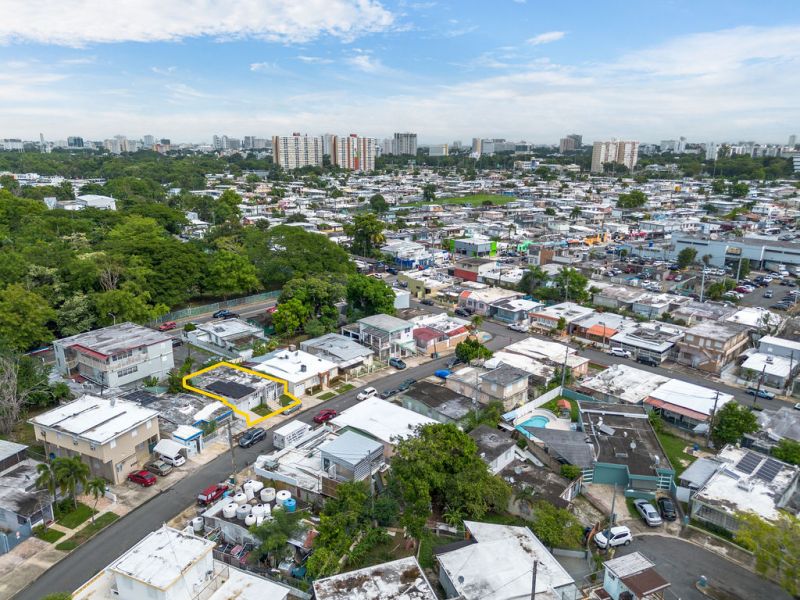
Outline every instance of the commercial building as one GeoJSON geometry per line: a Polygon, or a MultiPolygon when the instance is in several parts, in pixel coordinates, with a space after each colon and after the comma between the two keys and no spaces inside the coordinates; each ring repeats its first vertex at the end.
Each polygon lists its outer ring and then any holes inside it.
{"type": "Polygon", "coordinates": [[[593,145],[591,168],[591,172],[602,173],[604,169],[604,164],[609,163],[616,163],[624,166],[631,170],[636,166],[638,159],[639,141],[615,141],[595,141],[593,145]]]}
{"type": "Polygon", "coordinates": [[[343,138],[338,136],[333,138],[331,158],[333,164],[341,168],[364,173],[374,171],[375,167],[375,160],[377,148],[377,139],[361,137],[355,134],[351,134],[343,138]]]}
{"type": "Polygon", "coordinates": [[[126,322],[54,341],[53,345],[56,368],[64,377],[79,377],[90,381],[104,388],[132,386],[147,378],[154,377],[159,380],[165,378],[174,366],[171,338],[164,334],[130,322],[126,322]]]}
{"type": "Polygon", "coordinates": [[[391,142],[391,154],[416,156],[417,152],[417,133],[395,133],[391,142]]]}
{"type": "Polygon", "coordinates": [[[559,152],[563,154],[564,153],[579,150],[582,145],[582,135],[574,134],[570,134],[565,137],[560,139],[559,146],[559,152]]]}
{"type": "Polygon", "coordinates": [[[447,144],[436,144],[429,146],[429,156],[434,157],[440,157],[449,155],[449,148],[447,144]]]}
{"type": "Polygon", "coordinates": [[[765,239],[747,237],[741,238],[715,238],[685,233],[675,233],[672,237],[672,250],[669,255],[671,259],[675,260],[680,252],[686,247],[695,249],[698,257],[709,256],[708,264],[718,267],[729,265],[733,267],[735,273],[741,259],[749,259],[752,269],[760,269],[777,270],[779,265],[800,267],[800,250],[796,242],[765,239]]]}
{"type": "Polygon", "coordinates": [[[322,138],[295,133],[290,136],[273,136],[272,141],[274,163],[286,170],[292,170],[310,166],[323,166],[323,147],[322,138]]]}

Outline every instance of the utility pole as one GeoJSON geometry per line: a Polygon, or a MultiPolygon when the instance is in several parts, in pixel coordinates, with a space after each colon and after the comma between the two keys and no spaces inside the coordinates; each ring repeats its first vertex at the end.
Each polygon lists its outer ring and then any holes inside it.
{"type": "Polygon", "coordinates": [[[753,401],[753,406],[755,409],[757,402],[763,381],[765,376],[766,364],[765,363],[759,378],[753,401]]]}
{"type": "MultiPolygon", "coordinates": [[[[608,528],[606,532],[606,539],[610,541],[610,529],[614,526],[615,516],[615,511],[616,489],[616,484],[614,484],[612,500],[611,511],[609,518],[608,528]]],[[[608,544],[608,549],[610,549],[610,544],[608,544]]]]}
{"type": "Polygon", "coordinates": [[[703,302],[704,298],[704,289],[706,273],[706,268],[705,265],[702,271],[701,282],[700,298],[699,302],[703,302]]]}
{"type": "Polygon", "coordinates": [[[532,570],[532,580],[531,597],[530,595],[531,600],[535,599],[536,590],[536,586],[538,566],[538,560],[534,560],[532,570]]]}
{"type": "Polygon", "coordinates": [[[563,395],[563,390],[565,383],[567,364],[569,353],[569,346],[565,342],[565,354],[564,361],[562,366],[561,381],[561,386],[562,390],[561,392],[563,395]]]}
{"type": "Polygon", "coordinates": [[[231,426],[231,422],[233,417],[231,416],[228,421],[227,425],[227,429],[228,437],[231,459],[232,468],[231,477],[231,482],[235,481],[236,468],[235,455],[232,433],[231,426]]]}
{"type": "Polygon", "coordinates": [[[706,434],[706,445],[708,448],[712,427],[713,429],[715,414],[716,414],[719,397],[720,392],[717,390],[715,394],[715,399],[713,408],[709,419],[708,426],[706,434]]]}

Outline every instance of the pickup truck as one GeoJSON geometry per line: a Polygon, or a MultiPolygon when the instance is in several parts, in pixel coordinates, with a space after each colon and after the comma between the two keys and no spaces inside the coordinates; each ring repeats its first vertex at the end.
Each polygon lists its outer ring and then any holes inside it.
{"type": "Polygon", "coordinates": [[[208,487],[199,494],[197,498],[197,503],[202,506],[206,506],[211,504],[223,496],[228,489],[228,484],[220,483],[208,487]]]}

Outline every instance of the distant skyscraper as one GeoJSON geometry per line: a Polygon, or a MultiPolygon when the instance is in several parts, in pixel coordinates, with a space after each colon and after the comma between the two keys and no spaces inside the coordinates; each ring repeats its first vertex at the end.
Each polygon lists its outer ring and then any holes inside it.
{"type": "Polygon", "coordinates": [[[377,145],[377,139],[361,137],[351,133],[348,137],[334,137],[331,158],[333,164],[342,168],[360,172],[369,172],[375,170],[375,160],[377,145]]]}
{"type": "Polygon", "coordinates": [[[395,147],[393,138],[385,138],[381,141],[379,149],[381,155],[390,155],[395,153],[394,150],[395,147]]]}
{"type": "Polygon", "coordinates": [[[323,138],[294,133],[290,136],[273,136],[272,140],[273,150],[273,159],[275,163],[287,170],[292,170],[308,166],[321,166],[323,162],[323,138]]]}
{"type": "Polygon", "coordinates": [[[447,144],[440,144],[438,145],[431,145],[429,148],[429,156],[433,157],[436,156],[449,156],[449,148],[447,144]]]}
{"type": "Polygon", "coordinates": [[[454,140],[450,146],[453,150],[460,150],[462,146],[462,142],[459,140],[454,140]]]}
{"type": "Polygon", "coordinates": [[[334,134],[327,133],[322,135],[322,142],[323,154],[330,156],[332,155],[333,140],[336,136],[334,134]]]}
{"type": "Polygon", "coordinates": [[[582,145],[582,135],[576,134],[570,134],[560,140],[559,145],[559,150],[562,154],[566,152],[571,151],[579,150],[582,145]]]}
{"type": "Polygon", "coordinates": [[[392,148],[392,153],[400,155],[416,155],[417,151],[417,133],[394,133],[392,148]]]}
{"type": "Polygon", "coordinates": [[[155,140],[154,136],[150,135],[144,135],[142,139],[143,147],[146,149],[152,149],[155,144],[155,140]]]}
{"type": "Polygon", "coordinates": [[[71,136],[67,138],[67,144],[69,148],[84,148],[84,141],[82,137],[76,136],[71,136]]]}
{"type": "Polygon", "coordinates": [[[483,150],[482,145],[483,140],[480,138],[472,138],[472,146],[471,153],[475,155],[480,156],[483,150]]]}
{"type": "Polygon", "coordinates": [[[794,147],[796,144],[797,136],[795,135],[790,135],[788,140],[788,144],[790,147],[794,147]]]}
{"type": "Polygon", "coordinates": [[[213,135],[212,138],[212,145],[215,150],[222,150],[223,148],[223,142],[221,137],[217,135],[213,135]]]}
{"type": "Polygon", "coordinates": [[[705,156],[706,160],[717,160],[719,152],[719,145],[713,142],[710,142],[706,144],[705,152],[705,156]]]}
{"type": "Polygon", "coordinates": [[[686,138],[682,135],[677,142],[675,152],[679,154],[681,154],[685,153],[686,149],[686,138]]]}
{"type": "Polygon", "coordinates": [[[638,141],[596,141],[593,145],[591,172],[603,172],[603,165],[606,163],[616,163],[621,164],[632,170],[637,164],[639,143],[638,141]]]}

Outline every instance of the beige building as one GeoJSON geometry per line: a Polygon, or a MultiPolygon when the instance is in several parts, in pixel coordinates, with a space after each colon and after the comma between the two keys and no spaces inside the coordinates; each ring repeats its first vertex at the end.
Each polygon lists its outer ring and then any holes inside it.
{"type": "Polygon", "coordinates": [[[151,449],[159,440],[158,412],[125,400],[85,395],[76,400],[30,419],[37,440],[44,444],[46,454],[49,458],[79,456],[90,468],[92,475],[102,477],[112,483],[121,483],[130,472],[143,466],[151,456],[151,449]]]}
{"type": "Polygon", "coordinates": [[[322,138],[295,133],[290,136],[273,136],[272,140],[273,150],[273,159],[276,164],[287,170],[293,170],[308,166],[323,166],[323,142],[322,138]]]}
{"type": "Polygon", "coordinates": [[[749,329],[744,325],[726,322],[712,321],[703,321],[685,331],[684,337],[677,342],[678,351],[678,362],[701,370],[717,374],[726,366],[732,362],[747,348],[749,340],[749,329]]]}
{"type": "Polygon", "coordinates": [[[598,141],[594,142],[593,147],[591,169],[592,172],[603,172],[603,165],[606,163],[617,163],[623,165],[631,170],[636,166],[638,159],[639,141],[615,141],[598,141]]]}
{"type": "Polygon", "coordinates": [[[375,162],[377,147],[377,139],[371,138],[360,137],[355,134],[351,134],[348,136],[337,137],[333,138],[333,146],[331,152],[331,159],[333,164],[342,168],[360,172],[372,172],[375,168],[375,162]]]}

